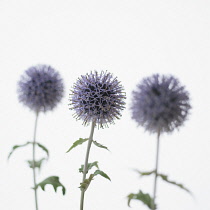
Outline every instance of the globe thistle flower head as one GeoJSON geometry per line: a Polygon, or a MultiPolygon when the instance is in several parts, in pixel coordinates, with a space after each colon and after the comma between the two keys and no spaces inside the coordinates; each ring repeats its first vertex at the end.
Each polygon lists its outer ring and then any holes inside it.
{"type": "Polygon", "coordinates": [[[71,103],[70,105],[70,109],[75,111],[74,118],[83,120],[83,124],[87,125],[91,122],[95,121],[99,128],[108,127],[108,123],[112,124],[116,118],[119,119],[121,115],[120,113],[125,107],[125,92],[123,92],[124,89],[118,80],[110,73],[102,71],[100,73],[96,72],[98,71],[92,72],[92,70],[90,74],[83,75],[78,79],[74,85],[70,95],[70,99],[71,103]]]}
{"type": "Polygon", "coordinates": [[[152,133],[172,132],[176,128],[180,127],[186,119],[191,108],[189,101],[189,95],[184,86],[181,86],[178,80],[172,76],[161,76],[157,74],[153,76],[146,78],[137,86],[137,90],[132,92],[133,98],[131,109],[132,113],[132,117],[138,124],[142,126],[148,131],[152,133]]]}
{"type": "Polygon", "coordinates": [[[30,108],[32,110],[36,112],[41,111],[46,112],[46,111],[54,109],[56,106],[61,100],[63,96],[64,87],[63,82],[62,78],[61,80],[60,74],[56,71],[50,66],[44,65],[36,65],[38,66],[33,66],[26,70],[24,74],[18,83],[18,93],[19,101],[30,108]]]}

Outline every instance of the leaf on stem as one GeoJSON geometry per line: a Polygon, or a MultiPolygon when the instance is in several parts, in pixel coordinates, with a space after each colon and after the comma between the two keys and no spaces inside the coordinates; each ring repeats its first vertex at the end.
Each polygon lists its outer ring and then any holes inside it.
{"type": "Polygon", "coordinates": [[[49,157],[49,152],[47,148],[41,144],[37,142],[36,144],[44,151],[46,152],[48,159],[49,157]]]}
{"type": "Polygon", "coordinates": [[[155,170],[151,171],[141,172],[143,171],[135,170],[142,176],[147,176],[155,173],[155,170]]]}
{"type": "Polygon", "coordinates": [[[88,140],[88,138],[82,139],[84,138],[79,138],[79,140],[75,141],[72,146],[68,149],[66,153],[70,152],[73,148],[77,147],[77,146],[82,144],[88,140]]]}
{"type": "MultiPolygon", "coordinates": [[[[175,185],[186,191],[191,194],[191,192],[185,187],[181,184],[179,183],[174,182],[176,181],[171,181],[169,180],[167,175],[162,174],[158,173],[157,176],[162,178],[162,180],[174,185],[175,185]]],[[[155,170],[146,172],[142,172],[138,170],[135,170],[142,176],[147,176],[153,174],[155,174],[155,170]]]]}
{"type": "Polygon", "coordinates": [[[33,142],[26,142],[26,143],[21,145],[17,145],[13,146],[13,147],[11,151],[8,156],[8,160],[10,157],[16,149],[27,146],[28,145],[32,143],[33,142]]]}
{"type": "MultiPolygon", "coordinates": [[[[152,206],[154,201],[152,197],[148,194],[144,193],[140,190],[139,193],[135,194],[132,193],[127,196],[128,200],[128,205],[130,208],[130,204],[131,200],[135,199],[136,200],[142,201],[149,209],[152,209],[152,206]]],[[[155,204],[155,208],[156,210],[156,206],[155,204]]]]}
{"type": "Polygon", "coordinates": [[[98,147],[105,149],[109,151],[109,149],[105,146],[95,141],[92,142],[98,147]]]}
{"type": "Polygon", "coordinates": [[[45,191],[45,186],[48,184],[52,185],[56,193],[57,190],[57,187],[61,186],[62,188],[62,192],[64,196],[66,191],[66,190],[64,186],[64,184],[63,186],[59,180],[59,177],[57,176],[51,176],[47,178],[38,184],[36,185],[35,189],[36,189],[40,186],[43,191],[45,191]]]}
{"type": "Polygon", "coordinates": [[[95,175],[94,174],[90,174],[89,178],[84,180],[84,182],[80,183],[80,187],[78,187],[82,190],[80,191],[86,191],[90,184],[93,179],[93,178],[95,175]]]}
{"type": "MultiPolygon", "coordinates": [[[[32,144],[34,143],[32,142],[26,142],[26,143],[21,145],[17,145],[13,146],[12,150],[11,151],[8,156],[8,160],[10,157],[16,149],[27,146],[27,145],[32,144]]],[[[48,158],[49,156],[49,152],[47,148],[41,144],[37,142],[35,144],[39,146],[40,148],[46,152],[47,156],[48,158]]]]}
{"type": "MultiPolygon", "coordinates": [[[[95,167],[99,169],[98,162],[99,161],[96,161],[92,163],[88,163],[87,170],[86,174],[87,174],[89,170],[93,167],[95,167]]],[[[81,168],[79,168],[79,172],[82,173],[84,172],[84,165],[81,165],[81,168]]]]}
{"type": "Polygon", "coordinates": [[[94,176],[99,175],[100,175],[105,178],[111,181],[110,177],[105,173],[104,172],[100,170],[96,170],[94,173],[94,176]]]}
{"type": "Polygon", "coordinates": [[[94,177],[98,175],[100,175],[105,178],[110,180],[111,182],[111,180],[107,174],[100,170],[97,170],[93,173],[95,174],[90,174],[89,178],[84,180],[84,182],[80,183],[80,187],[79,187],[82,191],[86,191],[94,177]]]}
{"type": "Polygon", "coordinates": [[[159,174],[157,175],[163,179],[161,180],[163,180],[169,183],[177,186],[191,194],[191,192],[181,184],[177,183],[174,181],[172,181],[168,180],[168,176],[163,174],[159,174]]]}
{"type": "Polygon", "coordinates": [[[33,165],[33,161],[28,160],[27,162],[28,162],[30,168],[39,168],[40,170],[43,160],[46,160],[46,158],[43,158],[38,161],[34,161],[34,163],[33,165]]]}

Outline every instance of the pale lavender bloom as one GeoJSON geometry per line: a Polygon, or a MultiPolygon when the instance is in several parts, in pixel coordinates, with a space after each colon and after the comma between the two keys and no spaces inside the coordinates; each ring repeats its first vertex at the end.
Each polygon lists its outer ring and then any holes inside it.
{"type": "Polygon", "coordinates": [[[184,86],[181,86],[178,80],[172,76],[161,76],[156,74],[152,76],[147,78],[146,78],[137,86],[137,90],[133,92],[133,97],[131,109],[132,113],[132,117],[138,124],[142,126],[148,131],[152,133],[156,132],[172,132],[176,128],[182,125],[186,119],[191,108],[189,101],[189,93],[186,91],[184,86]]]}
{"type": "Polygon", "coordinates": [[[71,106],[70,109],[75,110],[74,116],[78,119],[83,120],[83,125],[88,125],[89,122],[96,121],[99,127],[103,128],[108,126],[107,123],[114,123],[115,118],[119,119],[121,115],[120,113],[125,107],[125,92],[123,92],[124,89],[118,80],[110,73],[102,71],[100,73],[96,72],[98,71],[92,72],[92,70],[90,74],[83,75],[78,79],[74,85],[70,95],[71,106]]]}
{"type": "Polygon", "coordinates": [[[32,110],[36,112],[41,111],[46,112],[46,111],[54,109],[56,106],[61,100],[63,96],[64,88],[63,81],[60,76],[61,75],[50,66],[44,65],[36,65],[38,66],[33,66],[26,70],[24,74],[18,83],[18,91],[19,101],[30,108],[32,110]]]}

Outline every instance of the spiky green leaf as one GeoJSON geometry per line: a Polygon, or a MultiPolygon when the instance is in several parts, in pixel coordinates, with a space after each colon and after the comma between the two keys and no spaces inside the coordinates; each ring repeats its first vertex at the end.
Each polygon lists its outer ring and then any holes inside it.
{"type": "Polygon", "coordinates": [[[79,138],[79,140],[75,141],[72,146],[68,149],[66,153],[70,152],[73,148],[77,147],[77,146],[82,144],[88,140],[88,138],[82,139],[84,138],[79,138]]]}
{"type": "Polygon", "coordinates": [[[99,175],[100,175],[105,178],[111,181],[110,177],[105,173],[104,172],[100,170],[96,170],[94,173],[94,176],[99,175]]]}
{"type": "Polygon", "coordinates": [[[62,186],[60,187],[62,187],[62,192],[64,196],[66,191],[66,190],[63,184],[61,184],[60,180],[59,182],[59,177],[57,176],[51,176],[47,178],[38,184],[37,184],[35,188],[38,189],[36,188],[41,187],[42,190],[45,191],[45,186],[48,184],[52,185],[56,193],[58,187],[62,186]]]}
{"type": "MultiPolygon", "coordinates": [[[[88,173],[89,170],[93,167],[95,167],[99,169],[98,162],[99,161],[96,161],[92,163],[88,163],[87,170],[86,174],[87,173],[88,173]]],[[[79,168],[79,172],[82,173],[84,172],[84,165],[81,165],[81,168],[79,168]]]]}
{"type": "MultiPolygon", "coordinates": [[[[174,185],[175,185],[188,192],[189,193],[191,193],[187,188],[182,185],[184,184],[177,183],[174,181],[169,180],[167,175],[162,174],[158,173],[157,176],[162,178],[162,180],[174,185]]],[[[155,170],[146,172],[141,172],[143,171],[135,170],[142,176],[147,176],[153,174],[155,174],[155,170]]]]}
{"type": "Polygon", "coordinates": [[[43,145],[37,142],[36,144],[46,153],[48,158],[49,158],[49,152],[47,148],[43,145]]]}
{"type": "MultiPolygon", "coordinates": [[[[138,200],[142,202],[150,209],[152,209],[153,204],[154,200],[153,199],[149,194],[145,193],[143,193],[140,189],[139,193],[135,194],[132,193],[127,196],[128,200],[128,205],[130,208],[130,204],[131,200],[138,200]]],[[[156,206],[155,204],[155,208],[156,210],[156,206]]]]}
{"type": "Polygon", "coordinates": [[[90,184],[93,179],[94,175],[95,174],[90,174],[89,178],[84,180],[84,182],[80,183],[80,187],[78,187],[82,190],[80,191],[86,191],[90,184]]]}
{"type": "Polygon", "coordinates": [[[30,168],[39,168],[40,170],[43,160],[46,160],[46,158],[43,158],[38,161],[34,161],[34,164],[33,161],[28,160],[27,162],[28,162],[30,168]]]}
{"type": "Polygon", "coordinates": [[[32,143],[30,142],[26,142],[26,143],[21,145],[17,145],[13,146],[13,147],[11,151],[8,156],[8,160],[10,157],[16,149],[27,146],[28,145],[32,143]]]}
{"type": "Polygon", "coordinates": [[[162,180],[166,181],[166,182],[177,186],[191,194],[191,192],[185,187],[181,184],[179,183],[174,182],[176,181],[171,181],[169,180],[167,175],[162,174],[158,174],[158,176],[162,178],[162,180]]]}
{"type": "Polygon", "coordinates": [[[109,151],[109,149],[105,146],[95,141],[92,142],[98,147],[105,149],[109,151]]]}
{"type": "MultiPolygon", "coordinates": [[[[21,145],[17,145],[13,146],[12,150],[11,151],[8,156],[8,160],[10,157],[16,149],[24,147],[30,144],[33,144],[33,142],[26,142],[26,143],[21,145]]],[[[49,152],[47,148],[41,144],[37,142],[35,144],[39,146],[40,148],[46,152],[47,156],[48,158],[49,156],[49,152]]]]}

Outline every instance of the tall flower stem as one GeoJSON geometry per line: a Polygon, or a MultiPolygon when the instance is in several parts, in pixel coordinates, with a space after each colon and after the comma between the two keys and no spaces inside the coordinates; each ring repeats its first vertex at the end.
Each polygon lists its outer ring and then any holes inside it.
{"type": "MultiPolygon", "coordinates": [[[[86,178],[88,164],[88,160],[91,146],[93,140],[93,136],[95,125],[95,121],[93,121],[91,126],[91,130],[88,142],[86,154],[84,168],[83,173],[83,177],[82,181],[83,183],[86,178]]],[[[85,190],[81,190],[80,208],[80,210],[83,210],[84,202],[84,198],[85,190]]]]}
{"type": "Polygon", "coordinates": [[[155,201],[156,197],[157,185],[158,169],[159,158],[159,154],[160,140],[160,132],[159,130],[157,136],[157,140],[156,155],[156,160],[155,173],[154,186],[153,195],[153,199],[152,210],[155,210],[155,201]]]}
{"type": "Polygon", "coordinates": [[[37,126],[38,116],[39,112],[37,110],[36,115],[34,128],[33,143],[33,149],[32,147],[33,153],[32,151],[33,155],[32,153],[33,169],[32,167],[33,171],[33,176],[34,188],[35,204],[36,210],[38,210],[38,200],[37,195],[36,182],[36,178],[35,163],[35,152],[36,140],[36,136],[37,126]]]}

